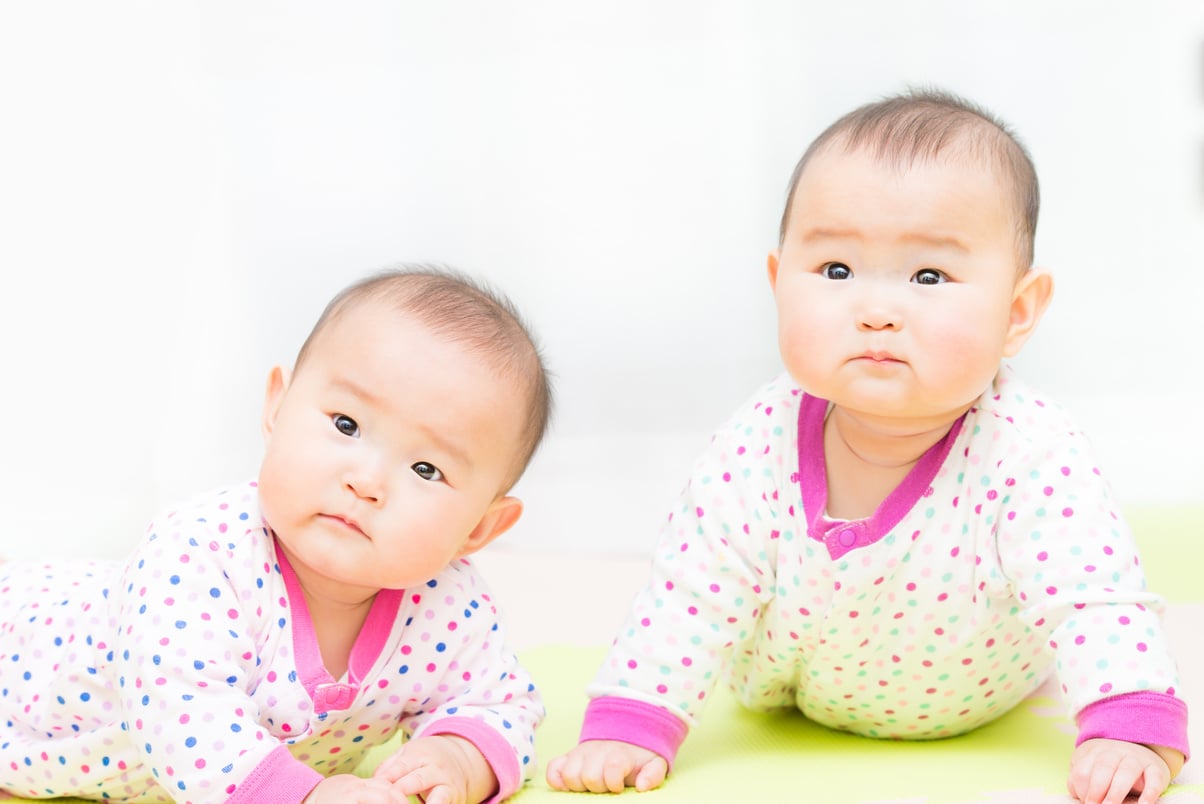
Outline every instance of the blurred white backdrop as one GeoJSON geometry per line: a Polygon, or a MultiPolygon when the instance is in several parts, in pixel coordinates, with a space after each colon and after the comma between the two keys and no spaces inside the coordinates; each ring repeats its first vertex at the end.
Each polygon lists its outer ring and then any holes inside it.
{"type": "Polygon", "coordinates": [[[0,2],[0,352],[3,358],[0,555],[120,556],[156,511],[182,495],[253,476],[258,464],[261,391],[270,365],[288,362],[331,293],[361,275],[404,259],[447,262],[501,287],[526,312],[557,377],[558,407],[552,434],[518,489],[529,510],[506,543],[517,550],[645,552],[708,433],[779,367],[765,270],[789,172],[807,142],[840,113],[911,84],[936,84],[976,99],[1012,124],[1035,156],[1044,192],[1036,255],[1058,278],[1055,305],[1019,363],[1027,378],[1076,410],[1126,504],[1204,501],[1200,308],[1204,305],[1204,5],[1195,0],[962,2],[617,0],[606,4],[552,2],[68,2],[0,2]]]}

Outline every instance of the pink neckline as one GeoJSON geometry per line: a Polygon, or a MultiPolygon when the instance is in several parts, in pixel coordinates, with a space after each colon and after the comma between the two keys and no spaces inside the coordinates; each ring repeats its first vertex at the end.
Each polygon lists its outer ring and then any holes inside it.
{"type": "Polygon", "coordinates": [[[866,519],[847,522],[834,522],[826,518],[827,486],[823,432],[829,402],[804,393],[799,407],[798,430],[799,483],[808,524],[808,537],[825,544],[832,560],[838,559],[851,550],[877,542],[892,530],[928,491],[934,478],[946,459],[962,427],[966,415],[958,419],[942,439],[929,448],[900,484],[885,498],[872,516],[866,519]]]}
{"type": "Polygon", "coordinates": [[[383,589],[378,592],[366,619],[354,643],[349,657],[346,683],[334,679],[323,664],[316,635],[301,586],[285,554],[274,540],[277,559],[288,597],[295,658],[298,678],[314,703],[316,713],[348,709],[359,692],[360,681],[366,677],[382,652],[396,618],[404,594],[402,590],[383,589]]]}

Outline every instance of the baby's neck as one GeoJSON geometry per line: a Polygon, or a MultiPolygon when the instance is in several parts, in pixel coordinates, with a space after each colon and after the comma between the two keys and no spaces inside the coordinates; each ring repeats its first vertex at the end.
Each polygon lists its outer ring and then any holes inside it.
{"type": "Polygon", "coordinates": [[[906,477],[923,455],[945,436],[956,419],[947,422],[927,423],[912,427],[885,425],[853,415],[839,408],[833,408],[824,425],[824,450],[827,481],[827,515],[832,518],[853,520],[871,517],[884,500],[906,477]]]}

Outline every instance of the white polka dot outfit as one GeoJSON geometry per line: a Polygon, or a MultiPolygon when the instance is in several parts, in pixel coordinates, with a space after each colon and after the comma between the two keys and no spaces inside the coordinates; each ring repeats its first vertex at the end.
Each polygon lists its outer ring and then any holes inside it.
{"type": "Polygon", "coordinates": [[[368,750],[395,735],[454,734],[470,739],[482,752],[499,777],[499,800],[513,793],[534,770],[533,732],[544,711],[529,677],[506,647],[491,596],[469,561],[458,561],[420,588],[380,591],[352,650],[346,675],[335,680],[326,673],[300,587],[261,518],[254,482],[199,497],[156,521],[128,563],[0,564],[0,790],[27,797],[75,796],[129,802],[299,802],[323,776],[352,771],[368,750]]]}
{"type": "Polygon", "coordinates": [[[1054,404],[1023,387],[1005,367],[988,393],[918,464],[869,519],[843,523],[825,518],[827,491],[821,436],[829,404],[804,393],[786,374],[764,387],[715,435],[660,535],[649,585],[635,599],[628,619],[591,686],[582,739],[619,739],[654,750],[671,760],[725,671],[739,700],[754,711],[796,706],[809,718],[828,727],[880,738],[923,739],[956,735],[986,723],[1018,704],[1054,669],[1083,739],[1102,736],[1187,750],[1186,714],[1160,616],[1162,600],[1147,590],[1133,542],[1083,436],[1054,404]]]}

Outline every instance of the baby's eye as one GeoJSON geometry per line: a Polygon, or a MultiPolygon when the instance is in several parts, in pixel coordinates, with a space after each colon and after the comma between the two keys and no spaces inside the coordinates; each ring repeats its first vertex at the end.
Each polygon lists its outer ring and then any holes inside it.
{"type": "Polygon", "coordinates": [[[354,420],[347,416],[342,414],[334,414],[331,418],[334,425],[341,433],[347,436],[355,438],[359,438],[359,426],[354,420]]]}
{"type": "Polygon", "coordinates": [[[914,275],[911,281],[918,284],[925,285],[935,285],[944,283],[948,281],[947,276],[939,270],[928,268],[918,270],[914,275]]]}
{"type": "Polygon", "coordinates": [[[425,480],[432,481],[437,481],[443,479],[443,475],[441,471],[433,465],[429,463],[420,461],[412,465],[411,469],[420,477],[425,480]]]}
{"type": "Polygon", "coordinates": [[[845,264],[837,262],[832,262],[824,265],[821,269],[821,275],[832,280],[844,280],[852,278],[853,274],[851,269],[845,264]]]}

